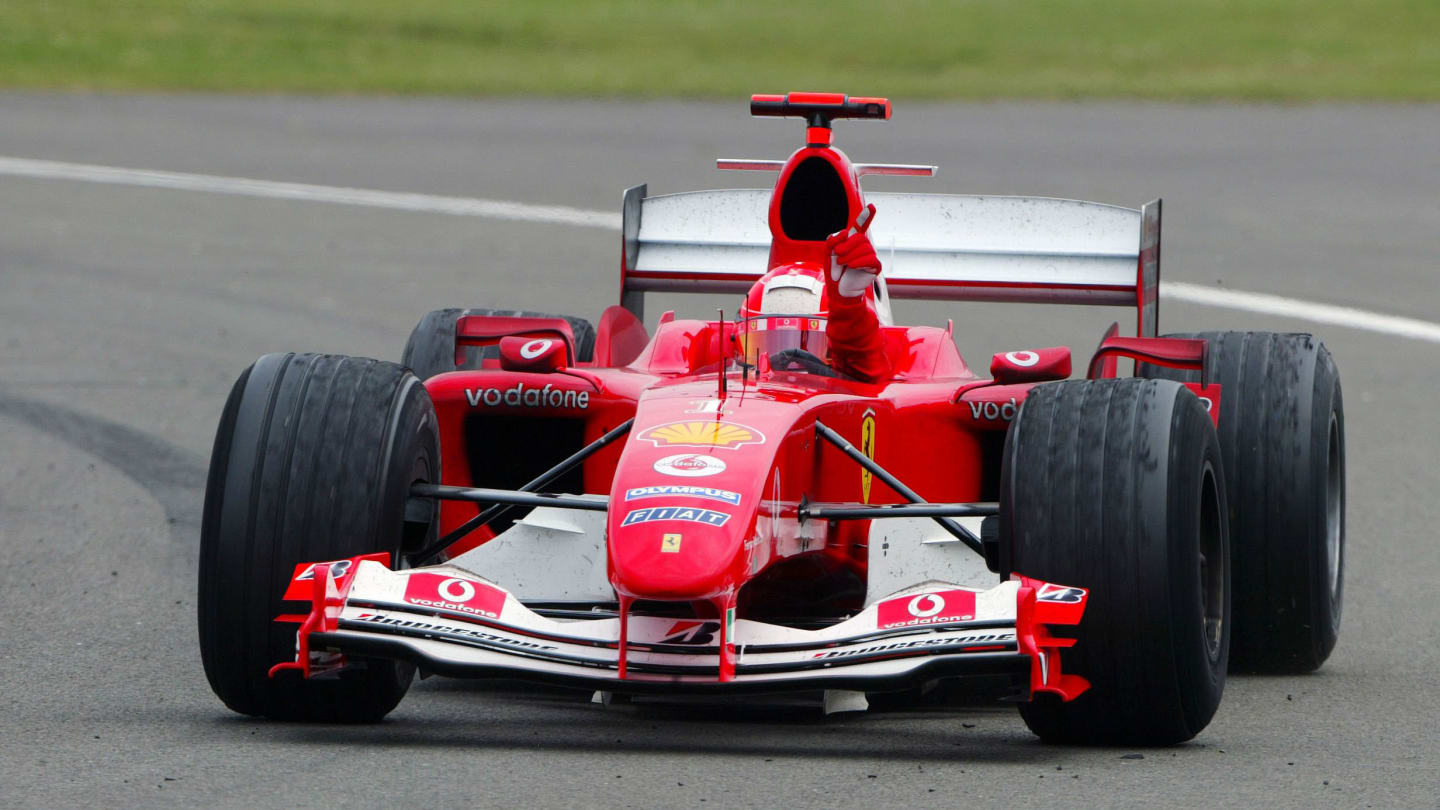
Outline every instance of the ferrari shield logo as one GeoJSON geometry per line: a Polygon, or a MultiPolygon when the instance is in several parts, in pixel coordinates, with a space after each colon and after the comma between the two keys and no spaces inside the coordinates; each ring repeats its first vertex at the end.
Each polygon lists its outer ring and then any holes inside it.
{"type": "Polygon", "coordinates": [[[661,553],[677,553],[681,550],[682,535],[678,533],[667,533],[662,536],[661,553]]]}
{"type": "Polygon", "coordinates": [[[650,429],[640,436],[658,446],[687,446],[713,448],[735,449],[747,444],[763,444],[766,438],[760,431],[741,424],[721,421],[687,421],[669,423],[650,429]]]}
{"type": "MultiPolygon", "coordinates": [[[[867,410],[863,418],[861,428],[861,450],[865,456],[873,461],[875,452],[875,420],[872,410],[867,410]]],[[[861,476],[862,502],[868,504],[870,499],[871,488],[873,476],[868,470],[862,467],[861,476]]]]}

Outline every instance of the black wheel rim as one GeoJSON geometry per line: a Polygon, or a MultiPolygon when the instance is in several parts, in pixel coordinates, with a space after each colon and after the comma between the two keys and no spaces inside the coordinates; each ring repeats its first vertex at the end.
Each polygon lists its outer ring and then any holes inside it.
{"type": "Polygon", "coordinates": [[[1326,560],[1329,594],[1332,605],[1338,601],[1341,585],[1341,573],[1343,569],[1343,544],[1344,492],[1343,467],[1339,423],[1333,412],[1330,417],[1327,456],[1326,505],[1326,560]]]}
{"type": "Polygon", "coordinates": [[[1219,659],[1225,627],[1225,570],[1224,535],[1216,476],[1213,466],[1207,462],[1202,480],[1197,545],[1200,608],[1207,654],[1212,662],[1219,659]]]}
{"type": "MultiPolygon", "coordinates": [[[[402,533],[398,547],[393,557],[397,570],[413,568],[411,556],[434,540],[435,531],[439,523],[439,506],[437,502],[426,502],[421,499],[407,498],[405,520],[402,524],[402,533]],[[428,510],[428,521],[413,520],[417,511],[428,510]]],[[[423,451],[414,459],[407,489],[421,483],[434,483],[429,454],[423,451]]]]}

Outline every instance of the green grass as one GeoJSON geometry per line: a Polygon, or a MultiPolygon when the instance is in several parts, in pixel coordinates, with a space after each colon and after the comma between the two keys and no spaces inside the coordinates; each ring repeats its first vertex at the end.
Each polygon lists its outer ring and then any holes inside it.
{"type": "Polygon", "coordinates": [[[45,89],[720,97],[804,89],[936,99],[1048,98],[1440,100],[1440,0],[833,0],[829,2],[654,0],[585,3],[539,0],[0,0],[0,87],[45,89]]]}

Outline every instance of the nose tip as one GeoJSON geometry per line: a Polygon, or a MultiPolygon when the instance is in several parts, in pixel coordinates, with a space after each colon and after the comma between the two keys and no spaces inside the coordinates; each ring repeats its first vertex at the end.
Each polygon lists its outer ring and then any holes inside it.
{"type": "Polygon", "coordinates": [[[621,543],[611,543],[611,583],[619,593],[641,599],[708,599],[732,586],[735,544],[723,529],[692,524],[683,529],[640,529],[636,527],[621,527],[617,532],[632,529],[621,543]]]}

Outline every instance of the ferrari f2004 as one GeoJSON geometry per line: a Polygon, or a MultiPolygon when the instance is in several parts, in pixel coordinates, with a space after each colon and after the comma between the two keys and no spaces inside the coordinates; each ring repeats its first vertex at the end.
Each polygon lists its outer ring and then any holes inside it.
{"type": "Polygon", "coordinates": [[[1344,538],[1344,421],[1338,372],[1326,348],[1311,335],[1237,331],[1158,336],[1161,202],[1134,209],[1065,199],[862,192],[867,174],[932,175],[931,166],[854,163],[832,143],[835,120],[889,118],[888,100],[796,92],[751,99],[753,115],[804,118],[804,145],[784,160],[722,160],[719,168],[778,173],[774,186],[649,196],[644,185],[624,192],[619,300],[595,321],[502,309],[445,308],[423,317],[398,362],[292,353],[263,356],[239,376],[221,415],[206,489],[199,590],[200,650],[213,691],[234,711],[285,719],[376,721],[397,706],[416,673],[534,680],[609,695],[816,694],[832,709],[863,708],[868,694],[926,690],[942,682],[970,698],[1012,701],[1038,736],[1060,742],[1168,744],[1194,737],[1214,715],[1229,668],[1295,671],[1319,667],[1333,647],[1340,620],[1344,538]],[[890,298],[1131,306],[1135,333],[1112,326],[1075,380],[1068,347],[1017,347],[976,370],[959,353],[952,325],[895,325],[890,298]],[[684,319],[666,311],[646,330],[643,297],[654,290],[746,296],[735,317],[684,319]],[[1135,376],[1119,376],[1119,359],[1135,360],[1135,376]]]}

